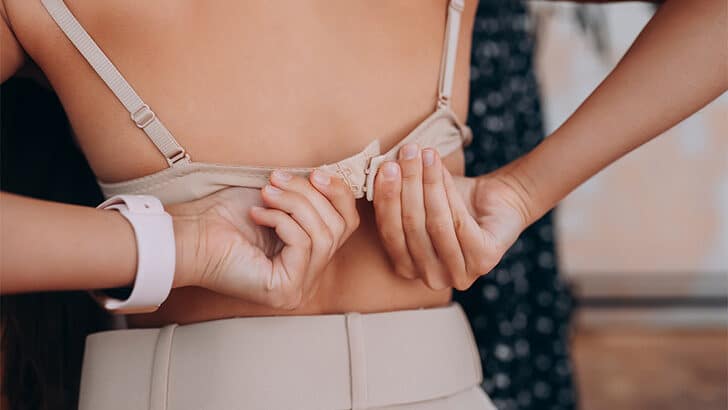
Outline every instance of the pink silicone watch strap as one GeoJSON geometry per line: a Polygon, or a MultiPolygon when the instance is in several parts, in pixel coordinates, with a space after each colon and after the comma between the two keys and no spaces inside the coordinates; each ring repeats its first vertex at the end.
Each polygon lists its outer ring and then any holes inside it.
{"type": "Polygon", "coordinates": [[[171,216],[165,211],[161,202],[156,197],[145,195],[117,195],[100,204],[97,208],[118,210],[130,223],[134,229],[137,246],[137,271],[133,288],[129,296],[125,301],[113,298],[100,291],[90,292],[105,309],[120,313],[142,313],[155,311],[166,299],[171,289],[174,277],[175,267],[175,241],[172,220],[171,216]]]}

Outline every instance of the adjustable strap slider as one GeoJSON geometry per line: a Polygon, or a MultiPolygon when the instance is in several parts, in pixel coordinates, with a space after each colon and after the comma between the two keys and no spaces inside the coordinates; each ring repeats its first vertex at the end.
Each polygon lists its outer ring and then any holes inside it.
{"type": "Polygon", "coordinates": [[[131,114],[131,118],[135,123],[138,128],[143,129],[150,125],[156,118],[156,115],[150,108],[147,104],[143,104],[143,105],[133,112],[131,114]]]}
{"type": "Polygon", "coordinates": [[[454,9],[455,10],[460,12],[464,10],[465,1],[463,0],[451,0],[450,3],[450,7],[454,9]]]}
{"type": "Polygon", "coordinates": [[[365,180],[365,184],[362,188],[366,194],[366,198],[369,202],[373,201],[374,189],[374,181],[378,170],[380,166],[386,159],[386,155],[378,155],[371,158],[368,166],[365,170],[366,177],[365,180]]]}
{"type": "Polygon", "coordinates": [[[183,160],[186,162],[189,162],[189,154],[183,149],[181,149],[166,158],[169,165],[172,166],[176,165],[179,162],[183,160]]]}
{"type": "Polygon", "coordinates": [[[448,107],[450,104],[450,98],[446,95],[443,93],[447,91],[441,89],[440,91],[440,95],[438,97],[437,109],[442,109],[448,107]]]}

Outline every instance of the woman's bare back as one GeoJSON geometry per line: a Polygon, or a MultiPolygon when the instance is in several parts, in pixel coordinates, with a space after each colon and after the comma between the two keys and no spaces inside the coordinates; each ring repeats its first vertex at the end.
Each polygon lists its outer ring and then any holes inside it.
{"type": "MultiPolygon", "coordinates": [[[[355,153],[377,138],[387,150],[435,109],[447,5],[447,0],[369,2],[365,0],[338,2],[319,0],[276,2],[139,2],[70,0],[66,4],[90,34],[196,161],[244,165],[309,166],[335,162],[355,153]]],[[[109,182],[126,180],[161,170],[168,165],[146,136],[131,122],[127,112],[54,23],[39,1],[5,0],[6,12],[18,40],[46,75],[62,101],[81,146],[99,180],[109,182]]],[[[420,281],[411,281],[395,275],[377,236],[371,204],[360,200],[359,209],[362,222],[358,230],[338,252],[324,273],[320,290],[311,302],[294,311],[276,311],[195,288],[176,289],[162,308],[154,314],[131,318],[131,323],[140,326],[190,322],[235,316],[385,311],[446,304],[451,292],[430,290],[420,281]]],[[[462,120],[466,114],[470,35],[476,3],[466,2],[456,65],[453,107],[462,120]]],[[[445,160],[452,172],[462,174],[463,160],[460,151],[445,160]]]]}

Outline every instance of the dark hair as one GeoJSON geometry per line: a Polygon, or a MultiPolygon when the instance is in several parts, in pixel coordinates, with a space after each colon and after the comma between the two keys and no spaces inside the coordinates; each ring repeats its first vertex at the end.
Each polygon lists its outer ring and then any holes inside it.
{"type": "MultiPolygon", "coordinates": [[[[3,405],[9,405],[10,409],[27,410],[76,409],[84,340],[88,333],[108,328],[110,317],[84,292],[49,292],[45,293],[3,296],[0,300],[3,405]]],[[[0,85],[0,114],[2,119],[0,133],[0,186],[3,191],[49,200],[93,206],[101,201],[101,194],[89,167],[72,138],[67,119],[56,96],[31,80],[14,78],[0,85]]]]}

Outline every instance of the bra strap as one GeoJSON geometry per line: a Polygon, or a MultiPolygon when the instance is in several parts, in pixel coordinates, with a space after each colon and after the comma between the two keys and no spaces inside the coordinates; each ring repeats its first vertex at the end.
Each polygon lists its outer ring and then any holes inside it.
{"type": "Polygon", "coordinates": [[[449,0],[442,59],[440,71],[440,75],[438,95],[438,108],[449,107],[452,95],[452,91],[455,69],[460,26],[461,16],[464,6],[464,0],[449,0]]]}
{"type": "Polygon", "coordinates": [[[189,156],[150,108],[139,96],[81,25],[62,0],[40,0],[56,23],[100,77],[107,85],[130,114],[132,120],[138,128],[144,131],[154,144],[165,157],[171,167],[190,162],[189,156]]]}

